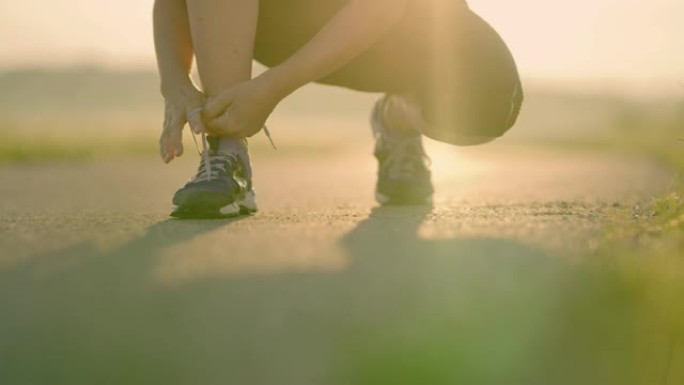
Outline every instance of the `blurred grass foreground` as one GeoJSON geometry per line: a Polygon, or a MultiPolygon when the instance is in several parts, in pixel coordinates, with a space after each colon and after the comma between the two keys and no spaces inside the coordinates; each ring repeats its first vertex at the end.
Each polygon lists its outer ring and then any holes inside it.
{"type": "MultiPolygon", "coordinates": [[[[482,302],[468,305],[478,310],[478,316],[440,311],[447,303],[415,302],[408,287],[405,300],[420,312],[404,315],[400,305],[387,304],[389,314],[397,316],[388,328],[383,327],[381,316],[375,332],[351,328],[336,335],[346,366],[339,369],[349,385],[453,385],[457,384],[584,385],[684,385],[684,141],[684,97],[638,97],[615,94],[591,94],[560,89],[531,87],[519,127],[505,141],[548,146],[575,147],[650,156],[668,165],[675,175],[668,193],[631,207],[615,207],[601,236],[569,272],[559,273],[553,265],[541,265],[537,275],[515,276],[518,270],[473,289],[483,293],[482,302]],[[558,280],[563,290],[559,301],[551,306],[555,318],[535,306],[547,300],[546,285],[558,280]],[[534,322],[552,326],[551,330],[537,330],[534,322]]],[[[127,156],[156,157],[156,140],[162,117],[161,100],[157,93],[157,78],[152,72],[108,72],[97,68],[56,71],[28,70],[0,74],[0,167],[10,167],[61,161],[76,162],[127,156]]],[[[296,150],[335,147],[339,140],[357,136],[370,137],[365,126],[351,133],[340,126],[365,125],[372,97],[352,99],[335,90],[327,90],[330,101],[322,102],[314,90],[302,90],[276,112],[275,120],[284,127],[279,138],[296,150]],[[339,122],[314,132],[290,124],[297,119],[327,121],[339,122]]],[[[132,362],[125,341],[108,341],[112,349],[102,357],[120,362],[131,370],[107,383],[144,383],[147,362],[132,362]]],[[[21,373],[61,373],[55,362],[45,362],[38,351],[34,368],[12,368],[21,373]]],[[[108,372],[108,362],[95,362],[95,357],[84,357],[89,372],[108,372]]],[[[155,340],[155,331],[140,332],[142,358],[155,340]]],[[[438,270],[426,272],[444,280],[431,283],[431,290],[439,294],[447,274],[438,270]]],[[[68,338],[55,329],[44,336],[15,336],[11,338],[68,338]]],[[[11,354],[0,356],[0,380],[4,365],[11,364],[11,354]]],[[[161,297],[166,301],[182,301],[183,294],[170,293],[178,297],[161,297]]],[[[179,362],[168,373],[175,373],[188,362],[179,362]]],[[[268,147],[256,139],[256,152],[268,147]]],[[[54,379],[61,384],[79,376],[54,379]]],[[[166,375],[167,384],[179,379],[166,375]]],[[[468,276],[457,277],[467,286],[468,276]]],[[[29,352],[31,342],[21,344],[29,352]]],[[[122,315],[102,313],[115,319],[122,315]]],[[[201,308],[204,304],[185,304],[201,308]]],[[[279,348],[306,349],[297,346],[279,348]]]]}

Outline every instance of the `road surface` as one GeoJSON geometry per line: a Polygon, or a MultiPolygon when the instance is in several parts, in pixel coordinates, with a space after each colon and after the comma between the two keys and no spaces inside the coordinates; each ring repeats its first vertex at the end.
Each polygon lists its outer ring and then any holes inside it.
{"type": "Polygon", "coordinates": [[[572,326],[558,305],[572,300],[579,279],[570,261],[590,248],[610,210],[662,192],[669,181],[669,173],[649,161],[619,156],[526,147],[492,146],[483,150],[452,151],[440,146],[432,149],[436,194],[434,207],[377,208],[373,201],[374,161],[368,153],[269,153],[254,158],[255,177],[260,213],[235,220],[181,221],[168,218],[170,195],[194,172],[198,158],[191,153],[169,167],[149,159],[111,160],[77,164],[0,166],[0,384],[344,384],[493,383],[513,378],[553,379],[557,372],[538,370],[541,362],[555,363],[582,356],[581,350],[560,353],[553,342],[566,338],[572,326]]]}

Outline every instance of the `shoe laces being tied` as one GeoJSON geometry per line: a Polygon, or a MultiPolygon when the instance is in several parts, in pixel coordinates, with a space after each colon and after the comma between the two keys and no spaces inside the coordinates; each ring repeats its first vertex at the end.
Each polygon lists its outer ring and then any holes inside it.
{"type": "MultiPolygon", "coordinates": [[[[201,151],[194,132],[192,135],[196,148],[201,158],[200,166],[197,174],[193,179],[194,182],[209,181],[218,178],[219,175],[228,171],[226,168],[227,164],[237,162],[237,157],[233,154],[223,154],[218,152],[212,153],[208,142],[206,133],[204,131],[201,133],[202,149],[201,151]]],[[[265,125],[263,129],[266,135],[274,149],[278,150],[267,127],[265,125]]]]}
{"type": "Polygon", "coordinates": [[[198,152],[201,157],[200,165],[197,173],[191,181],[196,182],[209,181],[218,178],[221,173],[227,172],[227,165],[236,161],[236,157],[231,154],[223,154],[216,152],[212,153],[207,140],[206,134],[203,132],[201,133],[202,149],[200,152],[198,141],[193,133],[192,137],[198,152]]]}

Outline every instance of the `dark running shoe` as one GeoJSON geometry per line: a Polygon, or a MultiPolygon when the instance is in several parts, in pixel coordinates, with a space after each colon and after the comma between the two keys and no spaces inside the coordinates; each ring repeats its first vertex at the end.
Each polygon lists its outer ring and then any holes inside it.
{"type": "Polygon", "coordinates": [[[371,117],[371,122],[376,142],[374,154],[379,164],[376,191],[376,200],[383,205],[410,205],[431,204],[434,190],[431,180],[430,161],[425,153],[422,143],[422,138],[418,130],[410,134],[390,132],[383,122],[383,112],[387,97],[383,97],[376,104],[371,117]]]}
{"type": "Polygon", "coordinates": [[[218,138],[207,138],[203,137],[204,149],[202,153],[202,159],[197,173],[186,185],[176,192],[173,198],[174,210],[170,215],[179,218],[197,219],[210,218],[223,218],[249,214],[257,211],[254,192],[252,187],[249,157],[246,150],[233,153],[219,153],[218,148],[218,138]]]}

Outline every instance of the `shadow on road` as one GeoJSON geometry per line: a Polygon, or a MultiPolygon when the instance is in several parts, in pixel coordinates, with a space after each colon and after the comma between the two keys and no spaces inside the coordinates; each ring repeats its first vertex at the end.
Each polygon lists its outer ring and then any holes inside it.
{"type": "MultiPolygon", "coordinates": [[[[161,251],[226,226],[227,227],[245,218],[240,217],[231,219],[203,220],[188,220],[168,219],[157,223],[147,228],[144,234],[120,246],[110,249],[100,247],[92,242],[83,242],[67,248],[33,256],[22,262],[17,263],[15,267],[9,271],[15,276],[24,274],[28,276],[50,274],[58,274],[71,269],[98,268],[108,265],[119,266],[133,272],[144,274],[149,274],[150,265],[154,262],[154,257],[161,251]]],[[[0,270],[0,276],[9,272],[0,270]]]]}
{"type": "MultiPolygon", "coordinates": [[[[586,316],[576,314],[578,285],[593,285],[565,263],[541,251],[510,240],[480,238],[421,240],[416,231],[432,214],[429,208],[377,208],[340,242],[352,261],[344,271],[268,272],[206,278],[174,286],[159,285],[151,279],[159,251],[226,226],[237,226],[240,221],[167,221],[151,226],[143,236],[111,251],[102,251],[87,243],[56,254],[38,257],[23,265],[0,272],[0,304],[4,314],[0,321],[0,384],[276,384],[280,385],[349,384],[541,384],[550,379],[564,385],[562,371],[602,364],[580,359],[588,344],[572,344],[575,335],[566,331],[587,321],[586,316]]],[[[609,324],[612,317],[629,317],[620,307],[604,320],[604,327],[593,329],[585,338],[597,338],[607,331],[617,338],[625,331],[609,324]]],[[[224,258],[232,258],[228,248],[224,258]]]]}

